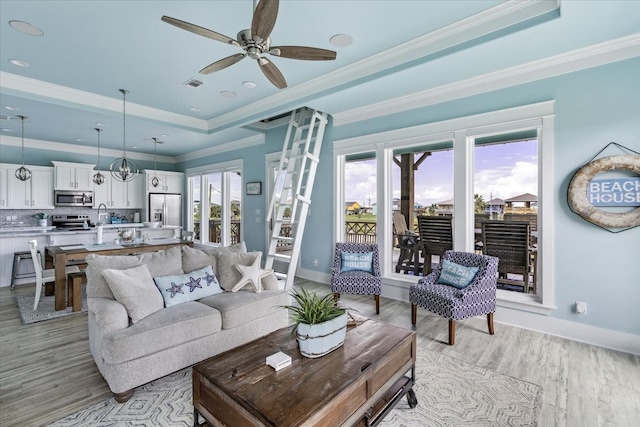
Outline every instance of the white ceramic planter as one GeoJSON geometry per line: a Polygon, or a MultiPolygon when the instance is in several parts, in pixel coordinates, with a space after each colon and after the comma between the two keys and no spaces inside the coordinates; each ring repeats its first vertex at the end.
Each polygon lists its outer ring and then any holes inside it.
{"type": "Polygon", "coordinates": [[[323,356],[340,347],[344,344],[347,328],[347,324],[348,316],[346,312],[344,314],[332,320],[318,324],[311,325],[307,324],[299,324],[296,333],[300,351],[303,356],[310,358],[317,358],[323,356]]]}

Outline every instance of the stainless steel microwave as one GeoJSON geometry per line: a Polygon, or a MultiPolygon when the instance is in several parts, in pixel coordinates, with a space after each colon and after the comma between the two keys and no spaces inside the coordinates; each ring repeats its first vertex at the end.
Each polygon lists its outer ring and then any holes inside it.
{"type": "Polygon", "coordinates": [[[54,196],[54,202],[55,206],[80,206],[91,207],[93,204],[93,191],[55,191],[54,196]]]}

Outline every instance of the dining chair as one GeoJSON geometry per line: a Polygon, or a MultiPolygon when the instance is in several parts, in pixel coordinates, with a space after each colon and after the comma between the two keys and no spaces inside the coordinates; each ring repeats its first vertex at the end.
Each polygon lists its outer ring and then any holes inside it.
{"type": "MultiPolygon", "coordinates": [[[[36,285],[34,305],[34,310],[36,310],[38,305],[42,289],[44,283],[53,282],[55,281],[55,269],[43,269],[37,247],[37,240],[32,240],[28,242],[32,256],[36,278],[36,285]]],[[[79,266],[67,266],[65,269],[65,279],[69,273],[75,273],[80,272],[79,266]]]]}
{"type": "Polygon", "coordinates": [[[494,257],[469,252],[449,251],[444,253],[437,267],[428,275],[420,279],[417,284],[410,285],[409,292],[409,298],[411,305],[411,321],[414,326],[417,322],[417,306],[421,307],[449,319],[449,345],[455,345],[455,321],[482,315],[487,315],[487,322],[490,336],[494,334],[493,320],[496,304],[496,295],[498,259],[494,257]],[[452,278],[451,273],[460,274],[457,279],[464,278],[469,282],[462,284],[454,278],[452,282],[447,282],[444,278],[452,278]],[[467,277],[459,273],[462,268],[467,273],[471,271],[467,277]],[[456,266],[451,270],[451,265],[456,266]]]}
{"type": "Polygon", "coordinates": [[[396,241],[395,247],[401,250],[400,251],[394,272],[399,273],[403,270],[406,275],[410,270],[417,276],[421,265],[419,261],[420,242],[418,234],[415,231],[408,229],[405,217],[402,213],[396,212],[392,215],[393,221],[393,231],[396,241]]]}
{"type": "Polygon", "coordinates": [[[443,215],[441,216],[418,216],[418,224],[420,240],[422,247],[422,253],[424,257],[423,276],[429,274],[432,269],[432,257],[437,256],[441,258],[446,251],[453,249],[453,240],[452,215],[443,215]]]}
{"type": "Polygon", "coordinates": [[[331,281],[331,291],[333,292],[334,300],[337,302],[341,293],[367,295],[374,295],[376,307],[376,314],[379,314],[380,306],[380,295],[382,286],[382,282],[379,264],[379,254],[377,244],[355,243],[342,243],[340,242],[335,244],[335,253],[331,281]]]}
{"type": "Polygon", "coordinates": [[[507,289],[511,289],[515,286],[522,289],[523,293],[528,293],[531,287],[535,293],[535,286],[530,280],[530,275],[533,271],[532,261],[533,257],[529,238],[530,234],[530,224],[526,221],[489,221],[482,223],[483,254],[499,258],[498,276],[498,283],[507,289]],[[513,276],[520,275],[522,279],[513,276]]]}

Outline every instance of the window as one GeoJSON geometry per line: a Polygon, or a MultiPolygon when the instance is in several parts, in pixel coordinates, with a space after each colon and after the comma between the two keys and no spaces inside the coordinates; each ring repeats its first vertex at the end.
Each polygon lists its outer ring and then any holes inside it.
{"type": "Polygon", "coordinates": [[[192,214],[189,219],[189,225],[194,231],[194,240],[203,243],[214,243],[222,245],[236,244],[242,240],[241,231],[242,205],[242,181],[241,162],[234,161],[222,164],[208,166],[187,171],[189,182],[189,200],[192,207],[192,214]]]}
{"type": "MultiPolygon", "coordinates": [[[[396,291],[401,299],[409,284],[415,281],[404,274],[396,274],[397,244],[393,231],[393,212],[402,208],[402,200],[410,204],[413,215],[452,215],[453,250],[483,251],[478,231],[483,220],[503,221],[506,214],[530,214],[530,228],[536,228],[534,235],[535,255],[531,255],[531,267],[536,276],[536,287],[523,292],[523,287],[502,286],[498,293],[499,305],[547,314],[553,307],[553,246],[543,244],[552,240],[553,230],[552,216],[554,203],[552,146],[553,128],[553,101],[509,110],[505,110],[349,139],[344,148],[340,147],[341,141],[334,141],[337,206],[346,206],[347,198],[362,199],[363,195],[348,193],[365,182],[350,171],[359,163],[353,161],[375,145],[375,157],[369,156],[368,162],[375,161],[376,183],[376,235],[381,252],[382,270],[385,285],[389,285],[389,295],[396,291]],[[405,183],[410,177],[407,167],[413,161],[413,185],[405,183]],[[404,160],[406,169],[400,170],[404,160]]],[[[336,224],[343,224],[348,214],[345,208],[336,212],[336,224]]],[[[337,226],[335,240],[346,240],[346,229],[337,226]]],[[[504,275],[507,280],[518,280],[517,272],[504,275]]],[[[368,164],[369,171],[375,168],[368,164]]]]}

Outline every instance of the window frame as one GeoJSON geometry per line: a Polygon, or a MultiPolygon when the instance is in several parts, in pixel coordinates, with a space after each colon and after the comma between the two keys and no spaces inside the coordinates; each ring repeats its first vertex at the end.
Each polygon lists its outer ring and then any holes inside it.
{"type": "Polygon", "coordinates": [[[474,251],[474,146],[475,138],[492,134],[536,129],[538,142],[538,199],[539,249],[537,271],[538,295],[524,294],[502,290],[497,291],[498,305],[547,315],[555,309],[553,232],[554,228],[553,216],[555,203],[554,184],[553,132],[554,126],[554,100],[406,128],[335,141],[333,146],[334,160],[334,243],[344,239],[344,211],[338,207],[344,206],[344,166],[347,156],[370,151],[375,147],[377,163],[377,240],[381,255],[381,269],[385,285],[398,288],[403,295],[416,279],[395,273],[392,264],[392,220],[391,215],[392,193],[391,170],[394,149],[435,144],[440,141],[453,140],[454,162],[454,202],[457,214],[454,218],[454,229],[463,231],[454,234],[454,250],[474,251]]]}

